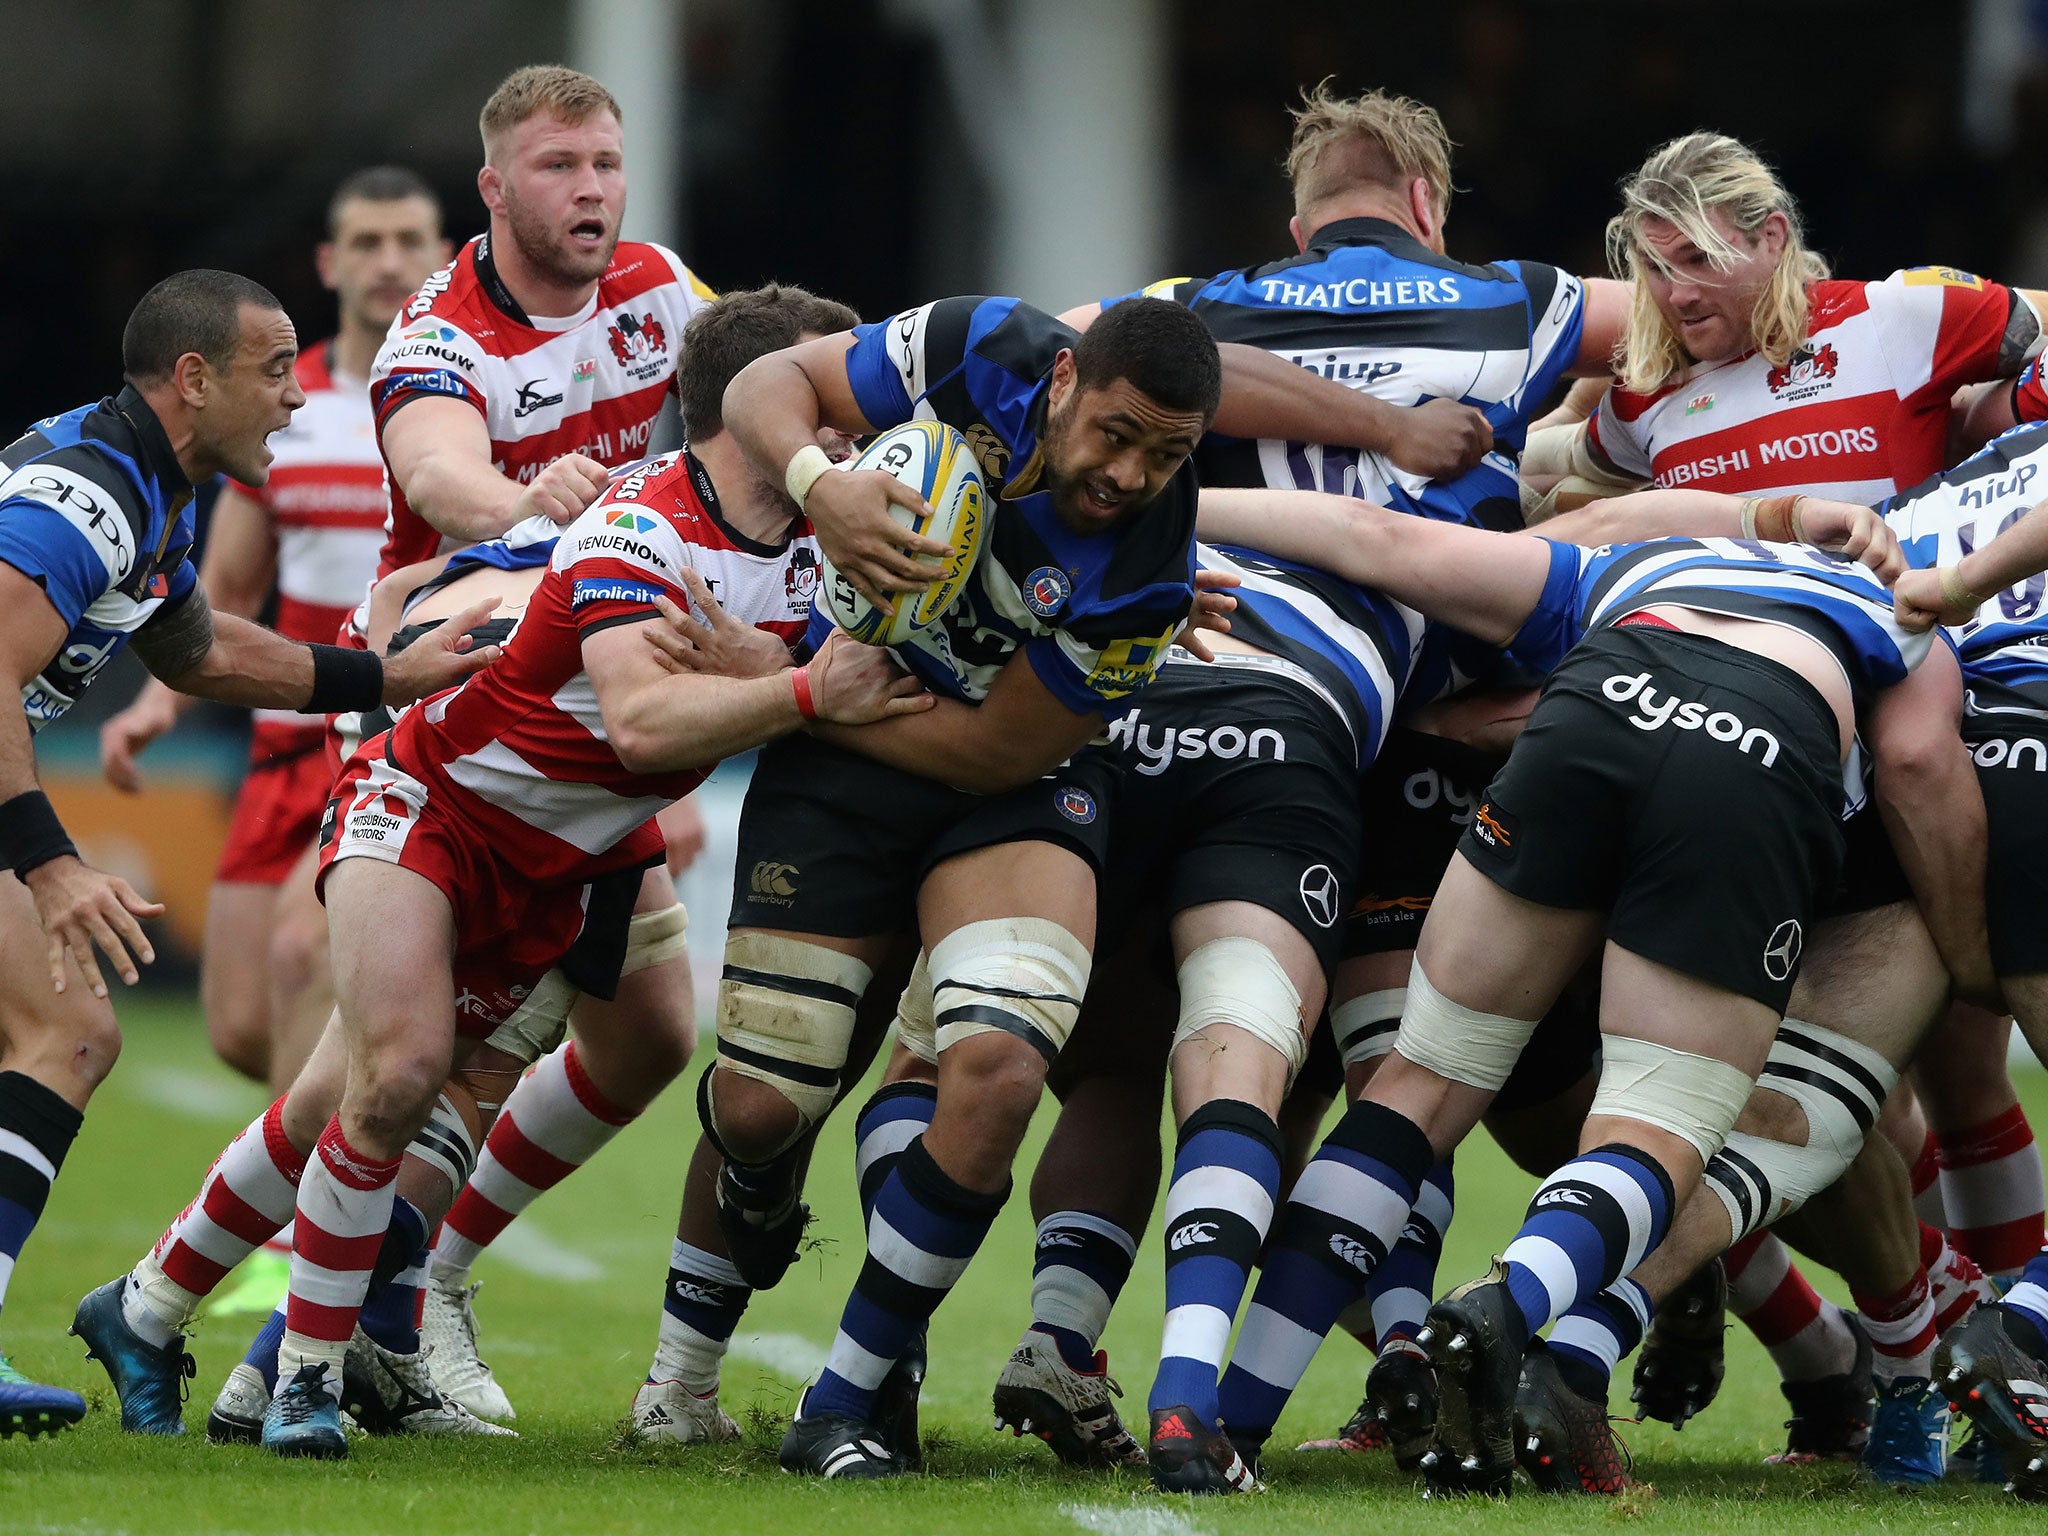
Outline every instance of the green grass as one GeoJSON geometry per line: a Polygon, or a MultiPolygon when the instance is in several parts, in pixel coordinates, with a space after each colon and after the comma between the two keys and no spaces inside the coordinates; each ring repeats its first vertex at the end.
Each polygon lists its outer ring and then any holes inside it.
{"type": "MultiPolygon", "coordinates": [[[[203,1166],[263,1100],[212,1062],[194,1006],[124,1004],[130,1044],[116,1075],[96,1103],[8,1297],[4,1341],[24,1370],[86,1391],[95,1408],[83,1426],[54,1441],[0,1441],[0,1532],[82,1533],[458,1533],[602,1532],[760,1536],[847,1520],[856,1534],[1017,1531],[1128,1536],[1369,1530],[1382,1518],[1402,1529],[1572,1530],[1622,1520],[1647,1531],[2019,1530],[2027,1512],[1998,1492],[1962,1484],[1905,1496],[1864,1486],[1849,1469],[1769,1470],[1758,1459],[1780,1444],[1783,1409],[1767,1359],[1738,1329],[1721,1402],[1680,1436],[1659,1425],[1624,1428],[1647,1488],[1615,1503],[1518,1496],[1506,1505],[1426,1506],[1384,1458],[1274,1455],[1267,1497],[1192,1504],[1163,1500],[1138,1478],[1067,1474],[1037,1442],[991,1433],[987,1391],[1027,1317],[1031,1227],[1022,1197],[1013,1201],[969,1275],[933,1324],[925,1416],[934,1476],[875,1488],[843,1488],[782,1477],[771,1453],[798,1382],[748,1358],[728,1366],[724,1402],[751,1429],[743,1447],[659,1452],[621,1445],[621,1425],[651,1349],[682,1165],[696,1133],[690,1095],[680,1086],[565,1190],[540,1202],[523,1227],[602,1266],[602,1279],[574,1282],[542,1278],[491,1255],[479,1267],[485,1350],[520,1410],[521,1440],[456,1443],[359,1442],[345,1466],[279,1462],[257,1450],[208,1448],[199,1434],[205,1408],[256,1321],[212,1322],[193,1341],[200,1368],[182,1443],[124,1438],[104,1378],[63,1331],[82,1292],[128,1267],[193,1191],[203,1166]]],[[[829,1130],[810,1190],[825,1244],[750,1312],[739,1338],[757,1357],[794,1337],[824,1346],[860,1259],[847,1119],[829,1130]]],[[[1474,1274],[1515,1225],[1531,1185],[1481,1138],[1463,1155],[1445,1284],[1474,1274]]],[[[1106,1342],[1139,1421],[1158,1343],[1160,1278],[1156,1241],[1149,1241],[1106,1342]]],[[[1330,1432],[1357,1402],[1367,1359],[1341,1338],[1323,1350],[1274,1443],[1330,1432]]],[[[2037,1113],[2048,1110],[2048,1079],[2031,1072],[2022,1085],[2037,1113]]]]}

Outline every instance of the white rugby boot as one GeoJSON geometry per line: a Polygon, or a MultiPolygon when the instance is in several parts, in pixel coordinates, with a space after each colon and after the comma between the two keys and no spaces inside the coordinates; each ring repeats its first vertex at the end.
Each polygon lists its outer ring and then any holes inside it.
{"type": "Polygon", "coordinates": [[[206,1422],[206,1440],[212,1444],[260,1444],[263,1419],[273,1396],[256,1367],[244,1361],[236,1364],[218,1394],[206,1422]]]}
{"type": "Polygon", "coordinates": [[[709,1444],[737,1442],[741,1433],[738,1424],[720,1409],[716,1390],[706,1396],[696,1395],[678,1381],[647,1381],[640,1386],[632,1402],[633,1429],[647,1441],[666,1444],[709,1444]]]}
{"type": "Polygon", "coordinates": [[[516,1412],[489,1367],[478,1355],[476,1318],[471,1303],[481,1284],[447,1286],[430,1273],[425,1295],[421,1332],[433,1382],[444,1396],[451,1399],[479,1418],[492,1421],[514,1420],[516,1412]]]}
{"type": "Polygon", "coordinates": [[[999,1376],[993,1395],[996,1429],[1009,1428],[1016,1434],[1031,1434],[1046,1442],[1064,1463],[1079,1466],[1145,1466],[1146,1452],[1124,1426],[1110,1397],[1123,1395],[1120,1385],[1108,1374],[1106,1354],[1098,1350],[1092,1371],[1081,1372],[1068,1365],[1051,1336],[1033,1329],[1027,1330],[999,1376]]]}
{"type": "Polygon", "coordinates": [[[429,1369],[427,1348],[411,1354],[398,1354],[373,1341],[358,1326],[350,1342],[344,1365],[342,1406],[367,1433],[383,1435],[516,1437],[518,1432],[481,1419],[438,1389],[429,1369]]]}

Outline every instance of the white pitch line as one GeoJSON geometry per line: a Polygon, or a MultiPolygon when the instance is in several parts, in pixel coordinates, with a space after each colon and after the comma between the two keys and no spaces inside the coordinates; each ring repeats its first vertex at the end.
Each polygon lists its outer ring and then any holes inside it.
{"type": "Polygon", "coordinates": [[[1208,1536],[1207,1532],[1184,1514],[1171,1510],[1107,1504],[1081,1504],[1068,1502],[1059,1505],[1059,1512],[1084,1530],[1103,1536],[1208,1536]]]}
{"type": "Polygon", "coordinates": [[[829,1349],[803,1336],[791,1333],[739,1333],[733,1338],[729,1352],[733,1357],[765,1367],[779,1375],[798,1381],[812,1380],[822,1371],[828,1359],[829,1349]]]}
{"type": "Polygon", "coordinates": [[[574,1283],[601,1280],[605,1274],[603,1266],[583,1252],[556,1241],[527,1220],[516,1221],[504,1231],[488,1250],[491,1255],[523,1273],[545,1279],[574,1283]]]}
{"type": "Polygon", "coordinates": [[[114,1079],[136,1098],[186,1119],[219,1124],[246,1124],[262,1107],[261,1094],[246,1085],[210,1072],[170,1067],[163,1067],[119,1074],[114,1079]]]}

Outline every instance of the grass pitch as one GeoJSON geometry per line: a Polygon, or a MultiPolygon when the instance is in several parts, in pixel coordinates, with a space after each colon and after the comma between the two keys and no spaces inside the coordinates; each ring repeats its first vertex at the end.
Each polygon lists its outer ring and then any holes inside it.
{"type": "MultiPolygon", "coordinates": [[[[1038,1442],[991,1433],[988,1390],[1027,1318],[1032,1226],[1020,1193],[933,1328],[924,1413],[932,1476],[854,1489],[782,1476],[772,1452],[800,1381],[821,1362],[860,1259],[849,1115],[829,1127],[811,1182],[823,1245],[748,1313],[726,1373],[724,1404],[749,1430],[742,1446],[656,1452],[622,1440],[625,1413],[651,1353],[683,1162],[696,1130],[683,1084],[562,1190],[542,1200],[478,1266],[484,1350],[519,1410],[520,1439],[460,1443],[357,1441],[347,1464],[283,1463],[255,1449],[207,1447],[201,1435],[205,1409],[259,1319],[211,1320],[193,1340],[199,1368],[182,1443],[122,1436],[106,1379],[64,1332],[79,1295],[128,1267],[193,1191],[206,1163],[264,1100],[212,1061],[194,1004],[123,1000],[128,1050],[96,1103],[13,1283],[0,1336],[23,1370],[86,1391],[94,1412],[59,1440],[0,1441],[0,1532],[113,1533],[356,1533],[502,1536],[583,1531],[731,1536],[851,1528],[860,1534],[1018,1531],[1106,1536],[1261,1536],[1326,1530],[1575,1531],[1623,1520],[1644,1531],[1811,1532],[2022,1530],[2032,1514],[1996,1490],[1960,1483],[1906,1495],[1868,1486],[1848,1468],[1766,1470],[1759,1457],[1781,1445],[1784,1408],[1767,1358],[1739,1328],[1730,1334],[1730,1376],[1714,1409],[1679,1436],[1661,1425],[1623,1426],[1645,1486],[1616,1501],[1547,1498],[1523,1489],[1511,1501],[1427,1506],[1386,1457],[1270,1455],[1267,1496],[1196,1502],[1161,1498],[1141,1478],[1067,1473],[1038,1442]]],[[[1515,1226],[1532,1185],[1480,1136],[1459,1159],[1458,1208],[1443,1283],[1472,1276],[1515,1226]]],[[[1139,1430],[1160,1332],[1160,1261],[1150,1235],[1106,1342],[1139,1430]]],[[[1330,1433],[1358,1400],[1368,1357],[1341,1338],[1324,1349],[1275,1437],[1276,1446],[1330,1433]]],[[[2031,1070],[2021,1084],[2037,1117],[2048,1111],[2048,1077],[2031,1070]]]]}

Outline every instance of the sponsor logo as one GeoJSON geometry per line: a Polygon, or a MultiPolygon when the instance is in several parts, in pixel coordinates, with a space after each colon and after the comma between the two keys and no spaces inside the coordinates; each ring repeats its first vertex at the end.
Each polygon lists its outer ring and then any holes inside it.
{"type": "Polygon", "coordinates": [[[678,1299],[686,1303],[712,1307],[720,1307],[726,1304],[726,1288],[718,1283],[695,1284],[681,1279],[672,1283],[671,1289],[678,1299]]]}
{"type": "Polygon", "coordinates": [[[1157,727],[1142,722],[1143,708],[1132,710],[1112,724],[1107,733],[1109,741],[1123,751],[1135,753],[1141,760],[1135,771],[1145,776],[1160,777],[1177,760],[1195,760],[1206,756],[1229,760],[1242,757],[1255,760],[1269,756],[1273,762],[1285,762],[1288,753],[1285,737],[1279,730],[1269,727],[1244,728],[1234,724],[1186,727],[1157,727]],[[1155,729],[1160,733],[1156,742],[1152,737],[1155,729]]]}
{"type": "Polygon", "coordinates": [[[571,607],[573,612],[595,603],[614,602],[652,606],[656,598],[663,595],[660,589],[647,584],[615,579],[583,578],[573,582],[571,607]]]}
{"type": "Polygon", "coordinates": [[[1097,806],[1095,800],[1086,790],[1071,786],[1062,786],[1055,793],[1055,804],[1060,813],[1071,821],[1081,825],[1088,825],[1097,818],[1097,806]]]}
{"type": "Polygon", "coordinates": [[[1972,760],[1978,767],[2019,769],[2029,767],[2035,772],[2048,772],[2048,743],[2034,736],[2014,739],[1994,738],[1981,742],[1971,749],[1972,760]]]}
{"type": "MultiPolygon", "coordinates": [[[[607,525],[642,534],[652,533],[658,526],[656,519],[628,508],[622,508],[608,514],[605,519],[607,525]]],[[[622,488],[621,495],[626,494],[622,488]]]]}
{"type": "Polygon", "coordinates": [[[1451,820],[1460,827],[1470,823],[1479,798],[1478,794],[1442,776],[1437,769],[1430,768],[1412,775],[1403,782],[1402,793],[1407,804],[1418,810],[1429,810],[1441,802],[1453,807],[1451,820]]]}
{"type": "Polygon", "coordinates": [[[1476,837],[1488,846],[1502,850],[1512,848],[1513,835],[1494,811],[1489,802],[1481,804],[1473,814],[1471,828],[1476,837]]]}
{"type": "Polygon", "coordinates": [[[1686,402],[1685,413],[1688,417],[1713,409],[1716,397],[1711,391],[1694,396],[1686,402]]]}
{"type": "Polygon", "coordinates": [[[1824,343],[1815,349],[1810,342],[1796,350],[1784,365],[1770,370],[1766,377],[1767,388],[1774,397],[1782,396],[1788,400],[1799,400],[1822,393],[1835,378],[1840,359],[1832,344],[1824,343]]]}
{"type": "Polygon", "coordinates": [[[789,609],[796,613],[807,611],[815,595],[820,575],[821,563],[817,553],[808,547],[799,545],[793,548],[783,570],[786,598],[789,609]]]}
{"type": "Polygon", "coordinates": [[[1418,1221],[1410,1221],[1402,1230],[1401,1241],[1413,1245],[1427,1247],[1441,1243],[1441,1235],[1418,1221]]]}
{"type": "Polygon", "coordinates": [[[572,384],[579,385],[591,383],[595,379],[596,359],[583,359],[575,362],[571,377],[572,384]]]}
{"type": "Polygon", "coordinates": [[[387,1180],[387,1170],[359,1162],[337,1138],[332,1139],[323,1136],[318,1144],[321,1157],[335,1174],[348,1176],[352,1182],[371,1186],[387,1180]]]}
{"type": "Polygon", "coordinates": [[[1068,599],[1072,590],[1072,581],[1066,572],[1057,567],[1048,565],[1032,571],[1023,586],[1023,597],[1028,608],[1041,619],[1050,619],[1068,599]]]}
{"type": "Polygon", "coordinates": [[[670,570],[669,562],[644,543],[621,534],[600,533],[587,535],[580,541],[579,552],[611,549],[630,554],[660,570],[670,570]]]}
{"type": "Polygon", "coordinates": [[[963,435],[987,479],[999,481],[1003,479],[1011,450],[987,425],[978,422],[969,426],[963,435]]]}
{"type": "Polygon", "coordinates": [[[1534,1202],[1535,1209],[1565,1205],[1576,1208],[1590,1207],[1593,1202],[1591,1194],[1582,1188],[1566,1185],[1561,1185],[1540,1192],[1534,1202]]]}
{"type": "Polygon", "coordinates": [[[467,367],[471,360],[461,352],[444,345],[428,342],[412,342],[397,347],[388,354],[385,360],[387,364],[395,364],[409,359],[431,358],[467,367]]]}
{"type": "Polygon", "coordinates": [[[404,310],[404,318],[408,321],[416,320],[429,311],[437,298],[447,290],[452,280],[455,263],[451,263],[430,276],[404,310]]]}
{"type": "Polygon", "coordinates": [[[392,375],[386,383],[384,400],[407,394],[435,394],[467,399],[471,397],[472,391],[467,381],[458,373],[445,369],[401,372],[392,375]]]}
{"type": "Polygon", "coordinates": [[[1789,980],[1798,963],[1803,946],[1803,931],[1799,921],[1787,919],[1775,928],[1766,943],[1763,953],[1763,965],[1768,978],[1778,982],[1789,980]]]}
{"type": "Polygon", "coordinates": [[[754,866],[750,876],[750,891],[756,899],[778,905],[790,905],[796,893],[795,882],[800,872],[796,865],[772,861],[760,861],[754,866]]]}
{"type": "Polygon", "coordinates": [[[1305,308],[1381,308],[1392,305],[1443,304],[1462,303],[1458,277],[1447,275],[1431,279],[1376,281],[1361,278],[1329,283],[1297,283],[1278,278],[1265,279],[1255,284],[1266,303],[1305,308]]]}
{"type": "Polygon", "coordinates": [[[1668,724],[1685,731],[1702,731],[1715,741],[1736,744],[1738,751],[1749,755],[1754,747],[1763,767],[1773,766],[1781,748],[1777,737],[1761,727],[1747,727],[1741,719],[1725,709],[1709,712],[1706,705],[1693,701],[1682,702],[1674,695],[1662,694],[1650,684],[1649,672],[1626,676],[1615,674],[1602,682],[1601,691],[1611,702],[1635,704],[1635,711],[1626,717],[1629,724],[1645,732],[1654,732],[1668,724]]]}
{"type": "Polygon", "coordinates": [[[2003,505],[2013,500],[2024,498],[2030,505],[2037,499],[2028,495],[2028,487],[2038,471],[2038,464],[2026,463],[2015,466],[2010,474],[1987,476],[1953,488],[1958,506],[1980,509],[1994,505],[2003,505]]]}
{"type": "Polygon", "coordinates": [[[1085,1246],[1085,1237],[1081,1233],[1055,1229],[1038,1235],[1036,1246],[1041,1249],[1050,1248],[1080,1248],[1085,1246]]]}
{"type": "Polygon", "coordinates": [[[1328,379],[1350,383],[1369,384],[1402,372],[1403,365],[1400,361],[1382,359],[1354,362],[1339,362],[1337,353],[1329,353],[1319,362],[1304,355],[1294,355],[1287,359],[1297,366],[1328,379]]]}
{"type": "Polygon", "coordinates": [[[1343,1233],[1332,1233],[1328,1240],[1329,1249],[1339,1259],[1365,1274],[1370,1274],[1375,1261],[1371,1250],[1362,1242],[1343,1233]]]}
{"type": "Polygon", "coordinates": [[[10,477],[0,487],[0,495],[33,500],[56,512],[88,538],[112,578],[119,581],[132,567],[136,557],[134,534],[128,519],[105,489],[81,474],[55,464],[33,464],[10,477]]]}
{"type": "Polygon", "coordinates": [[[514,418],[522,418],[536,411],[560,404],[564,397],[560,392],[549,394],[542,393],[546,380],[534,378],[518,387],[514,413],[514,418]]]}
{"type": "Polygon", "coordinates": [[[615,359],[633,378],[645,380],[666,369],[668,361],[665,329],[650,311],[636,318],[628,312],[617,315],[607,331],[607,339],[615,359]]]}
{"type": "Polygon", "coordinates": [[[1328,865],[1318,863],[1303,871],[1298,882],[1299,895],[1309,915],[1319,926],[1327,929],[1334,926],[1340,913],[1338,879],[1328,865]]]}
{"type": "Polygon", "coordinates": [[[1087,679],[1088,686],[1106,699],[1119,698],[1146,686],[1155,678],[1160,661],[1178,629],[1177,625],[1158,635],[1116,640],[1103,648],[1087,679]]]}
{"type": "Polygon", "coordinates": [[[435,321],[430,320],[404,332],[400,339],[407,342],[422,341],[452,342],[456,335],[454,330],[435,321]]]}
{"type": "Polygon", "coordinates": [[[1169,1240],[1169,1250],[1177,1252],[1192,1246],[1216,1242],[1218,1235],[1218,1224],[1211,1222],[1197,1221],[1186,1224],[1174,1231],[1169,1240]]]}
{"type": "Polygon", "coordinates": [[[1983,288],[1984,280],[1979,276],[1954,268],[1938,266],[1908,268],[1901,279],[1906,286],[1931,286],[1956,287],[1979,291],[1983,288]]]}
{"type": "Polygon", "coordinates": [[[531,986],[524,984],[514,984],[508,988],[509,996],[515,1001],[523,1001],[530,995],[532,990],[531,986]]]}

